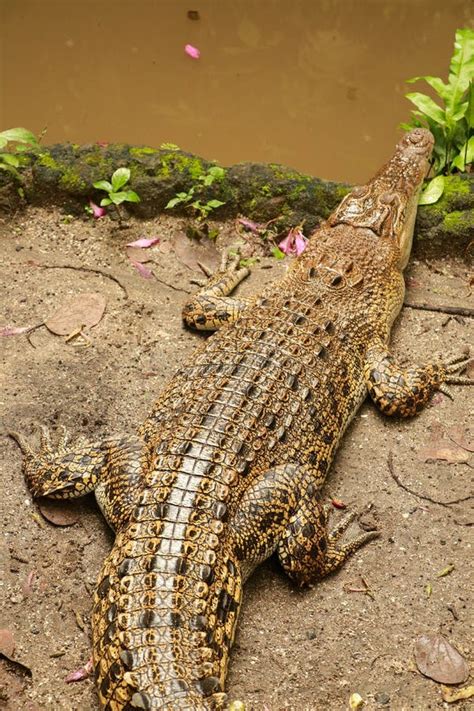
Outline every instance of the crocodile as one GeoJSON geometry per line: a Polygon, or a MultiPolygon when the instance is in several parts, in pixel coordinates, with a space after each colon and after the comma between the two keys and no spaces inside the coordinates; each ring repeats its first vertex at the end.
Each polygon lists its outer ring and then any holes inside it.
{"type": "Polygon", "coordinates": [[[406,417],[419,413],[437,389],[450,394],[449,384],[473,384],[461,371],[469,360],[466,355],[421,365],[399,366],[388,348],[391,328],[405,298],[403,272],[410,255],[419,192],[428,168],[434,137],[424,128],[405,133],[387,164],[365,186],[354,188],[308,240],[305,251],[292,261],[284,277],[251,299],[229,296],[250,271],[235,262],[217,271],[184,306],[183,317],[188,326],[216,331],[177,372],[136,434],[112,437],[102,442],[70,440],[65,430],[54,438],[43,426],[39,448],[32,446],[24,436],[13,432],[24,454],[24,475],[34,497],[73,498],[94,490],[99,505],[115,534],[115,541],[100,573],[93,603],[93,661],[100,707],[108,710],[157,709],[201,711],[225,707],[225,678],[246,578],[259,563],[276,552],[283,568],[297,586],[305,586],[338,569],[356,549],[379,534],[375,531],[350,533],[354,512],[331,524],[328,507],[320,501],[320,491],[342,435],[367,394],[385,414],[406,417]]]}

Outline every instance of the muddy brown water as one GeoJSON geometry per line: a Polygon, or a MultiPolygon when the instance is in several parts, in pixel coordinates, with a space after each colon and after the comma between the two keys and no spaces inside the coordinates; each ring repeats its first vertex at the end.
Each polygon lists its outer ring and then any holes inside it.
{"type": "Polygon", "coordinates": [[[24,125],[38,133],[47,125],[46,143],[68,140],[72,142],[116,141],[157,146],[166,141],[226,164],[246,160],[282,163],[313,175],[352,182],[364,180],[384,162],[398,136],[397,125],[409,116],[410,105],[403,95],[411,88],[403,82],[414,75],[432,74],[446,76],[456,28],[473,25],[474,4],[465,0],[277,0],[105,0],[0,0],[1,17],[2,65],[0,127],[24,125]],[[201,49],[201,59],[193,60],[183,52],[187,42],[201,49]],[[196,10],[200,19],[188,19],[188,10],[196,10]]]}

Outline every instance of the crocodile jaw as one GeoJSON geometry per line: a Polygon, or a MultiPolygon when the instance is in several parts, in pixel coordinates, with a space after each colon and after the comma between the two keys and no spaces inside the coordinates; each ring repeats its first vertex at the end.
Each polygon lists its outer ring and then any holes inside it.
{"type": "Polygon", "coordinates": [[[417,128],[403,136],[396,147],[394,154],[384,167],[366,185],[354,188],[344,199],[328,220],[328,225],[332,227],[343,223],[356,228],[369,229],[381,239],[389,239],[398,250],[398,266],[403,271],[408,261],[411,249],[418,201],[424,179],[429,170],[429,162],[434,142],[432,134],[426,129],[417,128]]]}

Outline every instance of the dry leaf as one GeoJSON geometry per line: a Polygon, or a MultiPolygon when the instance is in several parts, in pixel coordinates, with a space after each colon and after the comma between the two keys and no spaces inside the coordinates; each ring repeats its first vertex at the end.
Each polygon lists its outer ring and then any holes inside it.
{"type": "Polygon", "coordinates": [[[96,325],[101,319],[104,313],[106,305],[106,300],[102,294],[98,293],[83,293],[77,295],[67,302],[44,323],[49,330],[57,335],[68,335],[75,331],[84,327],[91,327],[96,325]]]}
{"type": "Polygon", "coordinates": [[[179,261],[185,266],[192,270],[200,271],[199,262],[203,263],[212,270],[218,267],[220,260],[219,255],[213,243],[209,240],[203,244],[188,238],[184,233],[180,232],[173,238],[173,249],[179,261]]]}
{"type": "Polygon", "coordinates": [[[463,427],[454,427],[450,428],[447,432],[448,437],[456,444],[460,447],[469,452],[474,452],[474,443],[470,442],[467,438],[470,433],[465,431],[463,427]]]}
{"type": "Polygon", "coordinates": [[[422,635],[415,641],[415,660],[419,670],[422,674],[438,682],[446,684],[458,684],[464,682],[468,677],[470,672],[469,666],[465,660],[453,646],[441,635],[422,635]]]}
{"type": "Polygon", "coordinates": [[[66,527],[74,524],[79,520],[79,515],[76,509],[74,509],[74,504],[65,502],[60,500],[55,501],[48,499],[43,499],[36,502],[43,517],[49,522],[58,527],[66,527]]]}
{"type": "Polygon", "coordinates": [[[450,703],[470,698],[474,695],[474,685],[472,685],[458,689],[453,688],[442,685],[441,688],[443,701],[450,703]]]}
{"type": "Polygon", "coordinates": [[[0,653],[4,655],[9,658],[12,658],[15,648],[15,644],[13,634],[9,629],[3,628],[0,631],[0,653]]]}
{"type": "Polygon", "coordinates": [[[449,464],[467,462],[469,459],[469,453],[450,440],[442,438],[436,442],[429,443],[424,447],[420,449],[417,455],[418,459],[423,462],[440,460],[445,461],[449,464]]]}

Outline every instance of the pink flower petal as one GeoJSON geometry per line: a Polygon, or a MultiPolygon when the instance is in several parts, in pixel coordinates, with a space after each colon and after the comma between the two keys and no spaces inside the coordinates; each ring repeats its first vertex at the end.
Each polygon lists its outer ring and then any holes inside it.
{"type": "Polygon", "coordinates": [[[19,327],[5,326],[0,328],[0,336],[12,336],[22,334],[29,331],[34,327],[19,327]]]}
{"type": "Polygon", "coordinates": [[[200,50],[197,48],[189,44],[186,44],[184,50],[185,48],[185,53],[189,56],[194,59],[199,59],[200,57],[200,50]]]}
{"type": "Polygon", "coordinates": [[[134,260],[131,260],[130,259],[131,263],[138,272],[142,277],[148,279],[152,278],[153,274],[151,270],[143,264],[139,262],[134,260]]]}
{"type": "Polygon", "coordinates": [[[296,227],[289,230],[287,237],[282,240],[279,245],[280,250],[288,255],[295,255],[299,256],[306,248],[307,241],[300,228],[296,227]]]}
{"type": "Polygon", "coordinates": [[[294,238],[295,251],[298,256],[305,250],[306,246],[306,239],[303,234],[299,231],[295,233],[294,238]]]}
{"type": "Polygon", "coordinates": [[[283,253],[288,255],[293,253],[292,241],[292,237],[291,230],[286,237],[278,245],[280,249],[283,253]]]}
{"type": "Polygon", "coordinates": [[[85,665],[81,668],[77,670],[72,672],[66,677],[65,682],[70,683],[81,681],[87,678],[92,674],[93,670],[93,662],[91,657],[85,665]]]}
{"type": "Polygon", "coordinates": [[[160,238],[156,237],[154,238],[139,238],[139,239],[127,244],[126,246],[129,247],[146,248],[151,246],[155,244],[160,241],[160,238]]]}
{"type": "Polygon", "coordinates": [[[240,224],[246,229],[250,231],[255,234],[258,234],[259,230],[260,229],[264,227],[264,225],[255,222],[247,218],[238,218],[237,221],[240,224]]]}
{"type": "Polygon", "coordinates": [[[109,143],[108,141],[96,141],[96,145],[100,146],[101,147],[106,147],[110,144],[109,143]]]}
{"type": "Polygon", "coordinates": [[[94,218],[99,219],[102,217],[106,215],[106,209],[97,205],[91,200],[89,204],[93,214],[94,218]]]}

